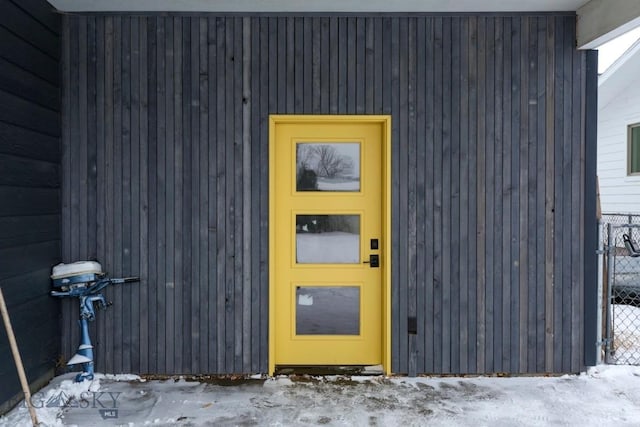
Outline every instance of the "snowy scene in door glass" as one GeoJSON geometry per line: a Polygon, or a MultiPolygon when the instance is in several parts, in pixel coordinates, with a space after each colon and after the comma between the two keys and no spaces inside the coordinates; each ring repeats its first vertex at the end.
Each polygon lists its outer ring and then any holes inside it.
{"type": "Polygon", "coordinates": [[[296,215],[296,263],[331,264],[339,263],[344,264],[360,263],[359,245],[360,241],[360,215],[296,215]]]}
{"type": "Polygon", "coordinates": [[[345,192],[360,192],[360,143],[296,143],[296,191],[322,191],[345,192]]]}
{"type": "Polygon", "coordinates": [[[296,335],[360,335],[360,291],[359,287],[296,287],[296,335]]]}

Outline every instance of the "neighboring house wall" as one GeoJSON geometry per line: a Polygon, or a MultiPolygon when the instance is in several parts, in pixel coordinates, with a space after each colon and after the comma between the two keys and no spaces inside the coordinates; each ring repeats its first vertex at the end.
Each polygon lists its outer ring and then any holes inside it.
{"type": "Polygon", "coordinates": [[[598,173],[602,211],[606,213],[633,213],[640,214],[640,175],[628,176],[627,171],[628,140],[627,133],[629,125],[640,123],[640,76],[636,69],[633,79],[629,81],[624,90],[614,96],[608,104],[600,108],[598,112],[598,173]]]}
{"type": "MultiPolygon", "coordinates": [[[[49,296],[51,267],[61,259],[60,252],[61,205],[60,200],[60,66],[59,62],[61,21],[46,1],[28,0],[2,1],[0,9],[0,285],[4,294],[28,379],[31,383],[51,378],[60,350],[60,303],[49,296]]],[[[4,328],[0,327],[0,412],[15,402],[12,398],[21,393],[18,377],[4,328]]]]}
{"type": "MultiPolygon", "coordinates": [[[[595,274],[585,278],[585,265],[595,265],[595,198],[595,139],[586,147],[587,80],[596,73],[594,56],[575,49],[575,14],[534,16],[310,17],[66,16],[64,20],[64,187],[63,260],[98,258],[111,275],[141,275],[141,283],[112,287],[105,292],[114,305],[93,323],[98,371],[176,374],[266,372],[268,367],[268,114],[390,114],[392,118],[392,335],[392,370],[397,373],[577,372],[585,367],[585,348],[595,353],[595,331],[585,339],[585,325],[595,314],[595,274]],[[417,334],[408,334],[408,317],[417,317],[417,334]]],[[[77,347],[76,307],[69,302],[63,312],[63,353],[69,358],[77,347]]]]}

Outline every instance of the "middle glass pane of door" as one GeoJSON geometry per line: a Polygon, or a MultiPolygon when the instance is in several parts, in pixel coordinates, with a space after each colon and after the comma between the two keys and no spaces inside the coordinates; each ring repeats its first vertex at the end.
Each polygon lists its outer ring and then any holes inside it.
{"type": "Polygon", "coordinates": [[[296,215],[296,262],[300,264],[356,264],[360,262],[360,215],[296,215]]]}

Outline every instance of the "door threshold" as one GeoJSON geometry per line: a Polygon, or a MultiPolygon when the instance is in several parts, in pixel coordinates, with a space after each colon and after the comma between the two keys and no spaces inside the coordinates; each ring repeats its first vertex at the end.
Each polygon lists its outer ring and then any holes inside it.
{"type": "Polygon", "coordinates": [[[368,366],[362,365],[315,365],[311,366],[303,365],[277,365],[275,371],[275,375],[305,375],[320,376],[337,375],[360,376],[365,376],[369,375],[374,376],[383,375],[384,373],[382,365],[372,365],[368,366]]]}

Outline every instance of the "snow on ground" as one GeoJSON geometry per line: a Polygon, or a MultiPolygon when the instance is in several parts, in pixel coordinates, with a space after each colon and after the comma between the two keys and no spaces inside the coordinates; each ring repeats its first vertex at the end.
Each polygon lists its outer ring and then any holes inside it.
{"type": "Polygon", "coordinates": [[[351,233],[341,232],[326,232],[322,233],[300,233],[296,234],[297,246],[297,263],[359,263],[360,250],[359,249],[360,242],[359,235],[351,233]]]}
{"type": "Polygon", "coordinates": [[[356,192],[360,190],[360,184],[358,176],[354,179],[345,178],[339,179],[333,179],[321,178],[319,177],[317,181],[318,186],[318,190],[323,191],[339,191],[356,192]]]}
{"type": "MultiPolygon", "coordinates": [[[[76,425],[81,426],[191,426],[260,425],[271,426],[296,425],[365,426],[555,426],[640,426],[640,367],[601,365],[583,374],[558,377],[521,377],[507,378],[485,377],[410,378],[402,377],[281,377],[265,379],[259,378],[223,382],[194,382],[183,379],[159,381],[145,381],[133,376],[102,376],[90,383],[73,384],[71,374],[55,378],[50,384],[34,396],[38,417],[48,426],[76,425]],[[64,393],[65,399],[55,399],[64,393]]],[[[0,427],[30,426],[30,419],[24,402],[0,420],[0,427]]]]}

